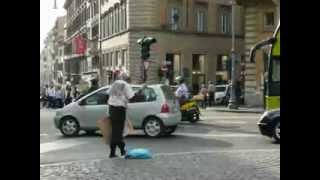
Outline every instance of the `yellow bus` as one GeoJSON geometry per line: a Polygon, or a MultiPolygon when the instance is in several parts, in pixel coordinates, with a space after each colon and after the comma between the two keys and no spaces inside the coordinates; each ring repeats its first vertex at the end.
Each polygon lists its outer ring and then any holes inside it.
{"type": "Polygon", "coordinates": [[[279,109],[280,107],[280,21],[279,23],[273,35],[273,36],[266,40],[262,41],[257,44],[251,49],[250,56],[250,61],[253,62],[255,61],[255,56],[256,50],[266,46],[271,46],[270,50],[268,54],[268,58],[267,73],[264,77],[265,84],[264,93],[264,105],[266,110],[269,111],[275,109],[279,109]]]}

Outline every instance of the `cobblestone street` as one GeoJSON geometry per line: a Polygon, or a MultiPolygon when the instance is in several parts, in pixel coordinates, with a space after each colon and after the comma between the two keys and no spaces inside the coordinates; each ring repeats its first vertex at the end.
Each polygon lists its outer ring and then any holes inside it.
{"type": "Polygon", "coordinates": [[[280,154],[278,150],[271,150],[269,151],[260,151],[252,152],[248,151],[222,152],[208,152],[187,154],[157,155],[151,160],[139,160],[111,159],[93,160],[67,163],[59,165],[54,165],[42,166],[40,169],[40,175],[41,179],[66,179],[71,180],[75,179],[120,180],[196,180],[228,180],[232,179],[243,180],[276,180],[280,178],[280,163],[279,158],[280,154]]]}

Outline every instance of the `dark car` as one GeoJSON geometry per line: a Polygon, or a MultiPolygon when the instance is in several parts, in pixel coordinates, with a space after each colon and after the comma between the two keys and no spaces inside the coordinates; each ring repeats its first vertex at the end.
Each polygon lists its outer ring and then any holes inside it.
{"type": "Polygon", "coordinates": [[[258,124],[261,134],[269,137],[274,139],[276,141],[274,142],[280,143],[280,109],[275,109],[277,110],[267,111],[261,116],[261,117],[258,123],[258,124]]]}

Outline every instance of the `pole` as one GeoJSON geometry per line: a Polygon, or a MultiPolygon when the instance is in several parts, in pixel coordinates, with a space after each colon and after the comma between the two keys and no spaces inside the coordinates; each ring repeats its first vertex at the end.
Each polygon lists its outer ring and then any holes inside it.
{"type": "Polygon", "coordinates": [[[57,9],[57,0],[54,0],[54,4],[53,9],[57,9]]]}
{"type": "Polygon", "coordinates": [[[236,100],[235,85],[236,87],[236,60],[235,43],[235,24],[234,20],[235,12],[235,2],[236,1],[232,0],[232,47],[231,52],[232,68],[231,81],[231,85],[230,98],[228,106],[229,109],[238,109],[238,106],[236,100]]]}
{"type": "Polygon", "coordinates": [[[99,22],[98,20],[99,26],[98,24],[99,32],[99,39],[98,37],[99,45],[99,64],[100,76],[99,80],[100,82],[100,86],[103,86],[104,85],[103,80],[103,75],[104,71],[103,73],[102,60],[102,38],[101,23],[101,0],[99,0],[99,14],[98,12],[99,18],[99,22]]]}

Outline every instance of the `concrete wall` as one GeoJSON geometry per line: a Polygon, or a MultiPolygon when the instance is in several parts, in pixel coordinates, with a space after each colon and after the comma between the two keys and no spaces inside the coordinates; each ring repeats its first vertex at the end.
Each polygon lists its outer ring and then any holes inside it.
{"type": "Polygon", "coordinates": [[[160,12],[160,8],[159,8],[161,1],[157,0],[128,0],[128,28],[130,29],[139,27],[140,28],[150,28],[159,27],[160,25],[160,20],[159,16],[160,12]]]}

